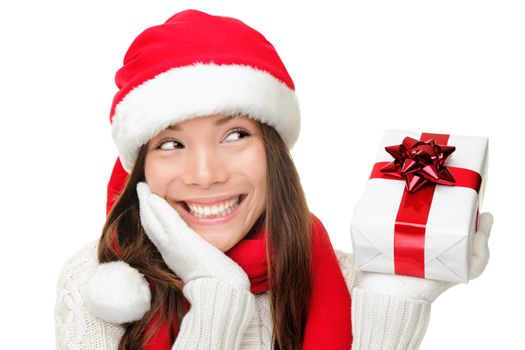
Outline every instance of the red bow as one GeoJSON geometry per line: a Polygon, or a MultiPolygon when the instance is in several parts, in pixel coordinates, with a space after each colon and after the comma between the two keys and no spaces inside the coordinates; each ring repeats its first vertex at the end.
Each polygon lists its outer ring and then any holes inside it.
{"type": "Polygon", "coordinates": [[[415,192],[429,182],[446,185],[455,185],[455,179],[447,168],[444,163],[451,154],[455,150],[455,146],[440,145],[435,143],[433,137],[427,141],[422,141],[406,136],[401,145],[386,146],[385,150],[396,159],[381,168],[381,171],[393,176],[404,178],[406,182],[406,187],[409,192],[415,192]]]}

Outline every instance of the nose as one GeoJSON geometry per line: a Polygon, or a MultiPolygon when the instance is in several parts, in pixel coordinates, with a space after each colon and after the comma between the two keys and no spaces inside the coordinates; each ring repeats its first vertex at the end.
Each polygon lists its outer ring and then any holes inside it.
{"type": "Polygon", "coordinates": [[[229,175],[226,162],[213,152],[208,149],[204,148],[195,151],[188,159],[183,178],[184,183],[189,186],[197,186],[206,189],[211,187],[216,184],[226,182],[229,175]]]}

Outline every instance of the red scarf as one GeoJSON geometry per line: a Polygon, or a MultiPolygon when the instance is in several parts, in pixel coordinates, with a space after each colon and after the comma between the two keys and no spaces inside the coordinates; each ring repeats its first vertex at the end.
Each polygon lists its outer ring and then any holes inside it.
{"type": "MultiPolygon", "coordinates": [[[[351,299],[328,235],[322,223],[315,215],[311,214],[312,221],[312,261],[313,283],[309,302],[308,315],[302,349],[350,349],[352,341],[351,322],[351,299]]],[[[226,254],[244,269],[250,280],[252,293],[263,293],[268,291],[267,261],[266,252],[266,232],[263,225],[262,229],[251,237],[242,240],[226,254]]],[[[116,194],[120,193],[124,185],[127,173],[123,170],[119,160],[117,160],[108,187],[108,201],[107,205],[108,213],[114,202],[116,194]]],[[[169,326],[166,321],[143,349],[148,350],[170,350],[174,341],[170,337],[169,326]]],[[[147,331],[155,324],[160,315],[158,314],[148,326],[147,331]]],[[[174,335],[178,333],[178,325],[173,324],[174,335]]],[[[186,311],[189,306],[186,301],[186,311]]]]}

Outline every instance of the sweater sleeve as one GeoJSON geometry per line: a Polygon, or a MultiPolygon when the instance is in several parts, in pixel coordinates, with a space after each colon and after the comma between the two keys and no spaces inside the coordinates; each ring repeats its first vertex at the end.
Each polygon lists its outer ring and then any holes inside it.
{"type": "Polygon", "coordinates": [[[88,244],[66,261],[61,271],[56,285],[55,322],[56,350],[116,350],[125,329],[120,325],[108,323],[97,318],[90,313],[84,301],[84,292],[86,284],[98,265],[96,252],[97,248],[97,241],[88,244]]]}
{"type": "MultiPolygon", "coordinates": [[[[222,282],[209,278],[201,278],[188,282],[182,291],[192,306],[183,319],[180,331],[172,349],[239,349],[245,333],[256,313],[255,306],[255,296],[248,291],[236,289],[222,282]]],[[[119,342],[125,331],[123,326],[104,321],[91,314],[85,302],[85,290],[88,282],[98,266],[97,251],[98,242],[94,241],[88,244],[66,261],[59,276],[56,287],[55,322],[56,350],[117,350],[119,342]]]]}
{"type": "Polygon", "coordinates": [[[336,251],[337,257],[352,297],[352,314],[353,350],[398,349],[418,349],[426,331],[429,320],[431,306],[430,302],[424,300],[399,298],[384,294],[362,290],[357,287],[357,272],[353,269],[352,254],[336,251]]]}
{"type": "Polygon", "coordinates": [[[249,291],[234,288],[218,280],[210,278],[199,278],[189,281],[183,288],[183,292],[191,305],[190,309],[183,318],[179,334],[172,348],[173,350],[184,349],[188,350],[195,349],[240,349],[242,337],[255,315],[255,296],[249,291]]]}

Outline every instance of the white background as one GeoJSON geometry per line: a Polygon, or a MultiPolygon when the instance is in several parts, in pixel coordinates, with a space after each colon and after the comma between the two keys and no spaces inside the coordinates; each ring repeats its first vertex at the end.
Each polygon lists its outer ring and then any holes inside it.
{"type": "Polygon", "coordinates": [[[525,5],[518,1],[371,1],[362,2],[248,1],[34,1],[4,2],[0,5],[1,171],[1,247],[2,291],[0,310],[3,349],[53,349],[55,282],[65,259],[87,242],[98,238],[105,218],[106,185],[117,154],[110,135],[109,110],[116,88],[112,80],[130,43],[144,28],[161,23],[178,11],[189,7],[238,18],[261,32],[274,44],[294,80],[303,115],[301,136],[292,152],[312,211],[323,221],[336,248],[352,250],[349,230],[353,207],[362,193],[385,128],[490,137],[489,177],[482,211],[492,211],[495,221],[490,242],[492,258],[483,276],[467,285],[456,286],[439,297],[433,305],[431,321],[421,349],[505,349],[523,346],[524,289],[521,254],[525,245],[523,225],[523,153],[523,131],[525,80],[525,5]]]}

